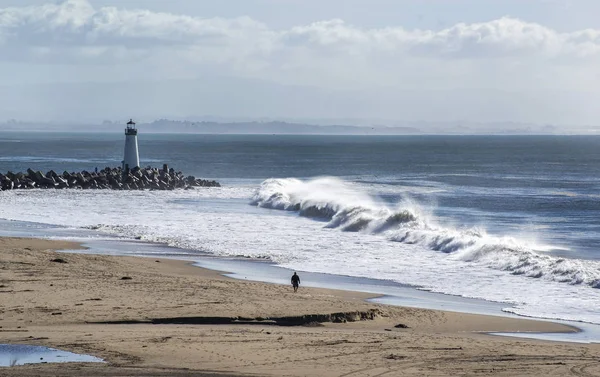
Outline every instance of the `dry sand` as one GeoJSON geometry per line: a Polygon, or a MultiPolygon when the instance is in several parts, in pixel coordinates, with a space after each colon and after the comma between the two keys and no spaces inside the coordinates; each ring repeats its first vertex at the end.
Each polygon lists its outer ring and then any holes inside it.
{"type": "Polygon", "coordinates": [[[0,343],[43,345],[101,357],[107,364],[40,364],[0,369],[0,376],[222,376],[236,375],[273,376],[560,376],[600,376],[600,346],[507,338],[487,335],[483,332],[530,331],[573,331],[569,327],[547,322],[378,305],[365,302],[366,294],[304,287],[295,294],[286,286],[228,279],[213,271],[198,268],[181,261],[60,253],[51,250],[78,247],[65,242],[30,239],[0,238],[0,343]],[[327,319],[331,312],[349,320],[375,315],[374,319],[342,323],[316,323],[327,319]],[[282,326],[263,322],[276,320],[308,322],[303,326],[282,326]],[[409,328],[395,328],[400,323],[409,328]]]}

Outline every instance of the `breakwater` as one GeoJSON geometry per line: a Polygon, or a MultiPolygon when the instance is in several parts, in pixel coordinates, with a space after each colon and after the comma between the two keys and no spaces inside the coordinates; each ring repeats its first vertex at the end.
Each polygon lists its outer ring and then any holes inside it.
{"type": "Polygon", "coordinates": [[[0,174],[0,190],[28,189],[101,189],[124,190],[140,190],[144,189],[157,190],[189,189],[195,187],[220,187],[219,182],[200,179],[193,176],[186,176],[181,172],[177,172],[173,169],[164,164],[162,169],[152,167],[128,169],[106,167],[98,171],[64,172],[60,175],[52,170],[45,173],[28,169],[26,173],[19,172],[15,173],[9,171],[5,174],[0,174]]]}

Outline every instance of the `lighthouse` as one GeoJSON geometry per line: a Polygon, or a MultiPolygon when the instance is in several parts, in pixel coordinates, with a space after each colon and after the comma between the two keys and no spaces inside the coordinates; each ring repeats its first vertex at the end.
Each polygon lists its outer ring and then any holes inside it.
{"type": "Polygon", "coordinates": [[[140,166],[139,163],[139,158],[137,138],[137,133],[136,124],[131,118],[125,130],[126,139],[125,140],[125,144],[123,164],[123,170],[133,169],[140,166]]]}

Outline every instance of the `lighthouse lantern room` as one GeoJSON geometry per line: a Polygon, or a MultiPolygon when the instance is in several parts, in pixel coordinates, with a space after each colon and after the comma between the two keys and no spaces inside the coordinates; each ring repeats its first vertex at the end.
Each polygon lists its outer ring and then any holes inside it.
{"type": "Polygon", "coordinates": [[[133,169],[140,166],[139,163],[139,156],[137,138],[137,131],[136,124],[131,118],[125,130],[126,139],[125,140],[125,144],[123,166],[123,170],[133,169]]]}

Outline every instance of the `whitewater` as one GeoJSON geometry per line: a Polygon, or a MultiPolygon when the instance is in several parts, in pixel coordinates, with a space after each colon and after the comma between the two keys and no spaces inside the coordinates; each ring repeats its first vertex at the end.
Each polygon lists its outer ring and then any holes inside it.
{"type": "Polygon", "coordinates": [[[100,234],[161,243],[188,250],[191,256],[198,252],[225,257],[246,257],[267,259],[282,266],[300,270],[388,280],[435,292],[506,303],[506,311],[526,316],[600,323],[596,304],[599,298],[600,265],[598,261],[557,257],[544,253],[549,246],[513,237],[488,235],[484,228],[456,227],[444,223],[404,191],[400,201],[391,205],[379,199],[377,195],[399,189],[388,185],[369,185],[348,182],[332,176],[313,179],[269,179],[256,186],[248,184],[227,187],[168,192],[148,191],[123,192],[119,191],[45,190],[3,192],[0,196],[1,217],[10,220],[34,222],[95,231],[100,234]]]}

